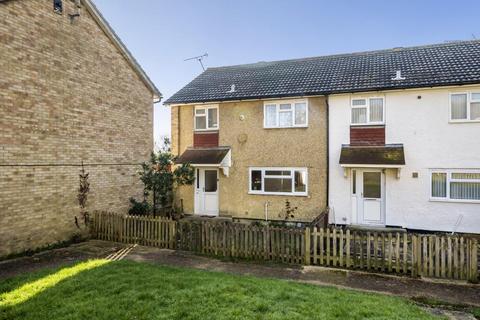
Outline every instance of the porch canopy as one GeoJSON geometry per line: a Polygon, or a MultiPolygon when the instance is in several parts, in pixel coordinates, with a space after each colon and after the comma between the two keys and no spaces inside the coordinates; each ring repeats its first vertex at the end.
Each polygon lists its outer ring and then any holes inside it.
{"type": "Polygon", "coordinates": [[[400,170],[405,164],[404,148],[402,144],[386,144],[388,145],[374,146],[360,146],[342,145],[341,153],[339,162],[341,166],[345,168],[360,167],[389,168],[397,168],[397,176],[399,176],[400,170]]]}
{"type": "Polygon", "coordinates": [[[221,168],[225,176],[228,176],[229,170],[231,166],[231,151],[230,147],[213,147],[209,148],[187,148],[174,163],[179,164],[189,164],[195,167],[216,167],[221,168]]]}

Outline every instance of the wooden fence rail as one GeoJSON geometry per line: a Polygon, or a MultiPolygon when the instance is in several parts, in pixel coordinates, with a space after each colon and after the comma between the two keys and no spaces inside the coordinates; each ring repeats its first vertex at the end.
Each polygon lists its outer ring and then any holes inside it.
{"type": "Polygon", "coordinates": [[[217,256],[276,261],[286,263],[327,266],[417,276],[478,281],[478,240],[474,237],[444,234],[440,235],[381,231],[364,231],[335,228],[294,228],[250,225],[238,223],[185,220],[175,221],[160,217],[126,216],[97,212],[93,216],[92,233],[97,239],[139,244],[164,248],[185,250],[217,256]]]}

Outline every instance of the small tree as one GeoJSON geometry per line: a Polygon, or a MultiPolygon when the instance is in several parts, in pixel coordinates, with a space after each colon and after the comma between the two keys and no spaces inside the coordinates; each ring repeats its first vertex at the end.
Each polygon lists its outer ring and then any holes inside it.
{"type": "MultiPolygon", "coordinates": [[[[79,187],[77,197],[83,222],[86,228],[88,226],[89,220],[89,214],[86,209],[88,196],[90,189],[89,177],[89,173],[86,172],[82,160],[81,166],[81,170],[79,176],[79,187]]],[[[80,225],[76,216],[75,217],[75,223],[78,228],[80,228],[80,225]]]]}
{"type": "MultiPolygon", "coordinates": [[[[148,202],[149,195],[152,194],[153,206],[153,213],[155,216],[158,203],[163,207],[173,204],[174,192],[177,187],[183,185],[192,185],[195,179],[194,174],[194,169],[188,164],[183,164],[174,169],[173,168],[175,157],[171,152],[170,146],[170,142],[168,138],[164,138],[163,145],[157,153],[152,151],[149,162],[142,163],[142,170],[139,172],[140,178],[144,185],[144,195],[143,208],[149,208],[144,204],[148,202]]],[[[137,202],[135,203],[132,202],[132,210],[134,206],[139,207],[137,202]]]]}

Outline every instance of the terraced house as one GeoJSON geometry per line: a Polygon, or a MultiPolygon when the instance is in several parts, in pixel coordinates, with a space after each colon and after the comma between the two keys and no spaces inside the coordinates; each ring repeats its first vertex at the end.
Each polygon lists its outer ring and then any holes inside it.
{"type": "Polygon", "coordinates": [[[153,147],[153,103],[159,101],[161,94],[110,27],[91,1],[49,0],[2,0],[0,4],[0,257],[6,255],[40,247],[56,242],[66,240],[79,231],[75,224],[75,218],[80,219],[78,199],[79,177],[82,161],[89,176],[90,187],[86,210],[107,210],[125,214],[129,206],[128,196],[142,196],[143,190],[137,174],[139,164],[147,159],[153,147]]]}
{"type": "Polygon", "coordinates": [[[286,198],[296,208],[293,220],[310,221],[328,207],[330,224],[376,227],[394,227],[435,231],[480,232],[480,78],[480,41],[466,41],[434,45],[384,50],[214,68],[209,68],[165,102],[172,107],[172,142],[180,161],[195,165],[198,179],[194,187],[179,190],[186,213],[230,216],[235,218],[284,219],[286,198]]]}

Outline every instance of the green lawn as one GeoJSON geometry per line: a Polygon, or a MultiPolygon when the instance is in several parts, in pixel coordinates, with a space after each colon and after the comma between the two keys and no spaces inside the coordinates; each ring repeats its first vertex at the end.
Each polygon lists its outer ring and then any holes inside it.
{"type": "Polygon", "coordinates": [[[432,319],[432,317],[407,300],[381,295],[360,293],[346,290],[302,284],[285,281],[233,275],[182,268],[174,268],[127,261],[113,262],[102,260],[92,260],[83,263],[54,270],[46,270],[36,273],[24,275],[0,282],[0,319],[119,319],[302,319],[432,319]]]}

